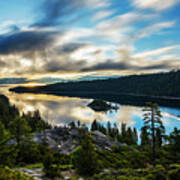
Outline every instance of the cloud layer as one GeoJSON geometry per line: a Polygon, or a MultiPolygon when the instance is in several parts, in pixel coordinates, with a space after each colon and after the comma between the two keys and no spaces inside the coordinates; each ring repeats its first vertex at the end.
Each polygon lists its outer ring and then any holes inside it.
{"type": "Polygon", "coordinates": [[[180,2],[179,0],[169,0],[163,1],[165,0],[132,0],[134,6],[138,7],[136,8],[147,9],[160,10],[164,10],[169,8],[175,5],[179,2],[180,2]]]}
{"type": "Polygon", "coordinates": [[[160,46],[155,48],[143,49],[140,52],[136,46],[137,42],[141,41],[145,42],[149,38],[153,38],[153,36],[162,36],[166,37],[166,34],[176,27],[178,23],[176,20],[163,19],[161,14],[162,10],[166,10],[178,4],[178,0],[159,1],[153,0],[149,1],[135,0],[128,0],[130,6],[134,8],[125,12],[121,12],[121,7],[112,5],[114,1],[106,0],[42,0],[42,4],[38,6],[39,10],[33,23],[19,26],[19,24],[9,21],[0,25],[0,76],[25,75],[53,73],[72,72],[101,71],[117,71],[122,73],[127,71],[130,73],[161,70],[169,70],[175,68],[180,67],[180,47],[177,43],[168,45],[165,43],[160,46]],[[148,9],[154,10],[156,12],[148,11],[148,9]]]}

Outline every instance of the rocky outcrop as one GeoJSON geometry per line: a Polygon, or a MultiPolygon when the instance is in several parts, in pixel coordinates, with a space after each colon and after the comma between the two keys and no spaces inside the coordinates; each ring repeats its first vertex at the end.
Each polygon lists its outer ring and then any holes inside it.
{"type": "MultiPolygon", "coordinates": [[[[57,150],[62,153],[65,154],[71,154],[77,146],[79,146],[81,142],[81,136],[80,132],[78,128],[72,128],[74,129],[62,127],[58,127],[58,128],[47,130],[44,131],[36,134],[33,140],[39,143],[47,143],[50,148],[57,150]]],[[[96,148],[101,149],[111,150],[113,146],[123,146],[124,144],[111,140],[104,134],[98,131],[97,131],[90,132],[90,133],[94,141],[96,148]]]]}
{"type": "Polygon", "coordinates": [[[27,175],[34,178],[34,180],[42,180],[44,175],[43,170],[42,168],[35,168],[31,169],[23,168],[19,168],[14,170],[21,172],[22,172],[27,175]]]}

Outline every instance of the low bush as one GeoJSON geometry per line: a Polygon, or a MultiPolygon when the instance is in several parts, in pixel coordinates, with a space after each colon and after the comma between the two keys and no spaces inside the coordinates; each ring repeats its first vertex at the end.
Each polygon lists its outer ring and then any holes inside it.
{"type": "Polygon", "coordinates": [[[168,173],[169,180],[180,180],[180,168],[172,170],[171,169],[168,173]]]}
{"type": "Polygon", "coordinates": [[[21,172],[15,171],[7,167],[0,169],[0,180],[34,180],[34,178],[28,176],[21,172]]]}
{"type": "Polygon", "coordinates": [[[60,165],[59,168],[61,171],[65,171],[71,169],[72,167],[71,163],[69,166],[69,164],[67,165],[60,165]]]}
{"type": "Polygon", "coordinates": [[[44,159],[43,163],[44,169],[43,168],[45,175],[46,176],[50,178],[61,177],[61,175],[62,177],[61,172],[57,164],[54,163],[54,158],[52,154],[48,154],[44,159]]]}
{"type": "Polygon", "coordinates": [[[96,151],[95,152],[95,147],[93,143],[92,144],[92,140],[91,136],[87,135],[85,135],[83,142],[82,140],[81,146],[76,149],[73,153],[72,157],[72,161],[73,165],[78,173],[82,175],[86,175],[89,176],[94,174],[98,172],[100,167],[99,168],[99,163],[96,151]]]}

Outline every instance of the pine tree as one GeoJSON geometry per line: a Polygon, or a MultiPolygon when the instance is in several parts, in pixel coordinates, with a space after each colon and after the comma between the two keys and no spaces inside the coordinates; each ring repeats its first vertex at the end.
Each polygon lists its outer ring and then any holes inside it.
{"type": "Polygon", "coordinates": [[[111,124],[108,120],[107,126],[107,130],[109,135],[111,135],[112,127],[111,129],[111,124]]]}
{"type": "Polygon", "coordinates": [[[137,144],[138,142],[138,138],[137,129],[136,128],[133,128],[133,136],[134,144],[138,145],[137,144]]]}
{"type": "Polygon", "coordinates": [[[143,126],[141,129],[141,136],[140,134],[141,142],[141,146],[144,147],[151,144],[150,135],[147,129],[147,127],[143,126]]]}
{"type": "Polygon", "coordinates": [[[126,131],[126,125],[127,124],[123,123],[121,125],[121,142],[122,142],[126,143],[126,139],[127,131],[126,133],[127,129],[126,131]]]}
{"type": "Polygon", "coordinates": [[[31,130],[31,128],[30,128],[26,119],[18,116],[16,116],[16,117],[12,122],[11,121],[9,125],[10,131],[12,135],[15,139],[17,143],[17,146],[19,146],[23,139],[24,138],[28,135],[31,130]]]}
{"type": "Polygon", "coordinates": [[[180,129],[174,128],[174,131],[170,134],[169,138],[170,144],[175,155],[178,155],[180,151],[180,129]]]}
{"type": "Polygon", "coordinates": [[[74,121],[73,120],[70,124],[69,122],[69,127],[72,129],[76,128],[76,125],[74,121]]]}
{"type": "Polygon", "coordinates": [[[99,167],[98,166],[97,155],[95,151],[95,147],[92,141],[92,139],[90,135],[86,134],[84,139],[81,144],[81,145],[73,154],[73,164],[76,169],[78,172],[79,173],[83,175],[92,175],[97,172],[99,167]]]}
{"type": "Polygon", "coordinates": [[[81,122],[78,120],[77,125],[79,129],[81,125],[81,122]]]}
{"type": "Polygon", "coordinates": [[[117,138],[119,133],[119,131],[116,123],[114,123],[114,126],[111,131],[112,131],[111,134],[111,135],[113,138],[117,138]]]}
{"type": "Polygon", "coordinates": [[[128,145],[132,145],[135,144],[133,132],[131,128],[129,126],[126,133],[127,134],[126,137],[126,142],[128,145]]]}
{"type": "Polygon", "coordinates": [[[92,124],[91,127],[91,131],[95,131],[98,130],[98,123],[96,119],[95,119],[92,124]]]}
{"type": "Polygon", "coordinates": [[[103,125],[99,124],[98,125],[98,130],[104,134],[107,134],[107,130],[106,129],[103,125]]]}
{"type": "Polygon", "coordinates": [[[162,146],[163,142],[163,141],[165,138],[165,130],[164,126],[161,127],[156,129],[156,143],[157,147],[161,148],[160,147],[162,146]]]}
{"type": "Polygon", "coordinates": [[[59,166],[55,163],[55,159],[53,154],[49,152],[49,153],[46,154],[43,160],[43,164],[44,168],[43,171],[44,171],[46,176],[52,179],[59,177],[62,177],[61,172],[59,166]]]}
{"type": "Polygon", "coordinates": [[[11,138],[9,134],[5,129],[4,125],[0,122],[0,166],[4,166],[6,165],[10,166],[15,163],[14,160],[15,155],[16,157],[16,152],[13,147],[13,146],[8,144],[8,143],[11,138]]]}
{"type": "Polygon", "coordinates": [[[144,113],[144,124],[147,129],[149,132],[152,138],[152,155],[153,165],[155,168],[156,164],[156,141],[155,136],[156,138],[156,133],[157,129],[161,129],[162,130],[163,125],[161,119],[162,116],[157,104],[154,104],[150,102],[146,104],[148,105],[143,109],[144,113]]]}

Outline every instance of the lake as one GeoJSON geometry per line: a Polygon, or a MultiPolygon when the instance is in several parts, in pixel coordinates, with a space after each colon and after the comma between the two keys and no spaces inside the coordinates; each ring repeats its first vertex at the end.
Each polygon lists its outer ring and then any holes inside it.
{"type": "MultiPolygon", "coordinates": [[[[9,86],[0,86],[0,93],[6,95],[9,99],[11,104],[13,104],[17,106],[21,113],[24,112],[39,110],[41,115],[46,122],[47,120],[50,124],[59,126],[60,125],[66,125],[73,121],[77,122],[78,120],[90,127],[91,123],[96,119],[97,120],[106,126],[106,123],[109,121],[116,124],[120,129],[121,123],[126,123],[128,126],[137,128],[138,133],[143,125],[143,121],[142,119],[143,115],[142,111],[143,107],[129,106],[118,104],[119,108],[118,110],[113,110],[106,112],[97,112],[87,106],[94,99],[86,99],[67,97],[56,96],[52,95],[34,94],[18,94],[8,91],[9,86]]],[[[163,116],[162,120],[164,125],[166,129],[166,133],[168,134],[173,131],[174,127],[180,128],[180,109],[164,107],[160,107],[163,116]]]]}

